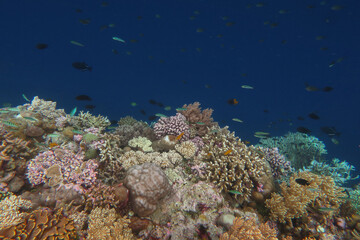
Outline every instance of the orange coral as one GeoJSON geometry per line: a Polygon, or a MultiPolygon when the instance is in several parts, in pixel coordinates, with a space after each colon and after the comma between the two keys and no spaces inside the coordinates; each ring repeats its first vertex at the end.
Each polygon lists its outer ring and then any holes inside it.
{"type": "Polygon", "coordinates": [[[77,239],[77,234],[74,226],[72,220],[71,220],[63,215],[61,210],[60,210],[54,214],[48,209],[40,209],[36,210],[26,217],[24,222],[12,227],[4,228],[0,230],[0,235],[4,240],[17,239],[65,239],[77,239]]]}
{"type": "Polygon", "coordinates": [[[247,220],[242,218],[236,218],[234,221],[232,226],[230,230],[220,236],[220,240],[240,240],[244,239],[261,240],[278,240],[277,236],[276,238],[277,233],[275,229],[270,228],[268,224],[263,224],[257,225],[254,219],[252,218],[247,220]]]}

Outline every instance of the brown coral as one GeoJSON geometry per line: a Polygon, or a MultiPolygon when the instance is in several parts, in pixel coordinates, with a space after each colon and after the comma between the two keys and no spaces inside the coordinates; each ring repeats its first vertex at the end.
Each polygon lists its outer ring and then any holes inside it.
{"type": "Polygon", "coordinates": [[[71,220],[63,215],[61,210],[60,210],[54,214],[51,210],[47,209],[39,209],[41,210],[36,210],[26,217],[24,222],[12,227],[4,228],[0,230],[0,236],[2,236],[6,239],[71,239],[77,239],[77,234],[74,226],[72,220],[71,220]]]}
{"type": "Polygon", "coordinates": [[[178,110],[178,112],[182,114],[186,119],[189,123],[191,132],[193,133],[191,137],[192,138],[196,136],[203,136],[208,132],[208,128],[215,126],[216,123],[213,122],[213,118],[211,117],[213,110],[208,108],[203,110],[201,110],[199,102],[194,102],[193,104],[183,105],[182,109],[187,109],[185,110],[178,110]]]}
{"type": "Polygon", "coordinates": [[[277,220],[283,223],[287,222],[291,225],[291,219],[301,217],[307,214],[308,207],[312,207],[314,209],[330,208],[336,210],[344,200],[340,199],[345,197],[345,195],[340,188],[336,186],[332,178],[328,176],[321,176],[308,172],[297,172],[289,179],[289,185],[285,182],[281,182],[281,195],[277,193],[273,193],[270,199],[266,200],[266,207],[270,209],[270,216],[272,220],[277,220]],[[302,179],[309,183],[304,185],[297,183],[296,179],[302,179]]]}
{"type": "Polygon", "coordinates": [[[257,225],[254,219],[251,218],[247,220],[242,218],[236,218],[233,223],[233,225],[229,231],[225,233],[220,236],[220,240],[241,240],[245,239],[260,240],[278,240],[277,236],[276,238],[277,233],[275,229],[270,228],[268,224],[263,224],[257,225]]]}

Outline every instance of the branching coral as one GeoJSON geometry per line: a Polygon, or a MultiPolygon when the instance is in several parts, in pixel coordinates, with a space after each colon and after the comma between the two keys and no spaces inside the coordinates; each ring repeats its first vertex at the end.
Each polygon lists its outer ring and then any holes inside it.
{"type": "Polygon", "coordinates": [[[271,228],[268,224],[259,224],[261,225],[256,224],[255,220],[251,218],[250,219],[236,218],[234,221],[233,225],[229,231],[220,236],[220,240],[241,240],[245,239],[260,240],[278,240],[276,230],[271,228]]]}
{"type": "Polygon", "coordinates": [[[4,228],[0,230],[0,236],[2,236],[6,239],[77,239],[77,234],[74,226],[71,220],[63,215],[61,210],[55,213],[48,209],[39,209],[41,210],[36,210],[26,217],[24,222],[12,227],[4,228]]]}
{"type": "Polygon", "coordinates": [[[128,143],[130,147],[134,148],[138,148],[145,152],[152,152],[153,150],[151,146],[152,142],[148,139],[145,137],[137,137],[132,139],[131,139],[128,143]]]}
{"type": "Polygon", "coordinates": [[[286,222],[290,224],[292,219],[301,217],[307,215],[308,207],[315,209],[313,210],[330,209],[336,210],[344,200],[345,195],[343,191],[336,186],[332,178],[328,176],[321,176],[308,172],[297,172],[289,179],[289,185],[285,182],[281,182],[281,195],[277,193],[273,193],[270,199],[266,200],[266,207],[270,209],[270,215],[271,219],[282,223],[286,222]],[[299,183],[305,182],[307,184],[299,184],[299,183]]]}
{"type": "Polygon", "coordinates": [[[261,177],[265,172],[264,155],[259,148],[256,148],[252,146],[249,147],[245,144],[225,127],[225,128],[216,131],[212,131],[203,138],[205,144],[203,151],[207,154],[207,158],[205,161],[207,164],[207,179],[215,184],[223,191],[235,190],[241,192],[238,196],[244,200],[248,200],[254,187],[258,184],[261,177]]]}
{"type": "Polygon", "coordinates": [[[265,159],[270,165],[274,178],[280,178],[289,174],[293,170],[289,161],[286,161],[285,156],[280,154],[278,150],[278,148],[261,148],[265,155],[265,159]]]}
{"type": "Polygon", "coordinates": [[[62,109],[56,109],[56,102],[48,101],[38,98],[38,96],[35,96],[31,103],[32,104],[27,104],[23,105],[26,109],[26,110],[35,112],[41,114],[43,117],[51,119],[54,119],[65,116],[66,115],[64,110],[62,109]]]}
{"type": "Polygon", "coordinates": [[[127,227],[130,223],[130,220],[122,217],[117,217],[116,214],[115,209],[96,208],[91,211],[89,216],[88,235],[87,239],[90,240],[108,239],[109,240],[128,240],[137,239],[133,235],[130,228],[127,227]]]}
{"type": "Polygon", "coordinates": [[[192,130],[192,134],[191,138],[198,136],[202,137],[203,136],[208,132],[208,128],[210,128],[216,124],[216,123],[213,122],[213,118],[211,117],[213,110],[208,108],[203,110],[201,110],[199,102],[194,102],[193,104],[183,105],[182,109],[177,111],[180,113],[184,116],[189,123],[192,130]]]}
{"type": "Polygon", "coordinates": [[[186,119],[182,114],[178,113],[174,116],[168,117],[162,117],[155,123],[154,127],[154,131],[156,135],[159,139],[167,135],[178,136],[182,135],[179,141],[185,141],[189,139],[190,137],[190,131],[189,126],[186,122],[186,119]]]}
{"type": "Polygon", "coordinates": [[[324,143],[317,138],[316,137],[301,133],[291,133],[291,132],[283,137],[276,137],[264,139],[260,139],[260,146],[268,148],[273,148],[277,147],[279,149],[279,153],[285,155],[287,159],[291,162],[291,166],[295,168],[295,169],[299,169],[310,164],[313,159],[322,160],[324,154],[327,154],[324,143]]]}
{"type": "Polygon", "coordinates": [[[186,141],[179,144],[175,145],[175,149],[186,159],[190,159],[195,156],[196,153],[198,149],[197,148],[195,144],[191,141],[186,141]]]}
{"type": "Polygon", "coordinates": [[[86,112],[80,111],[79,115],[77,116],[72,117],[70,120],[70,124],[77,128],[81,129],[88,128],[98,128],[102,130],[111,125],[111,124],[107,117],[101,116],[102,115],[95,116],[88,112],[86,112]]]}
{"type": "Polygon", "coordinates": [[[126,147],[128,144],[129,140],[140,136],[145,137],[151,141],[155,141],[156,137],[153,130],[147,123],[140,121],[133,122],[131,121],[122,121],[119,125],[111,134],[117,137],[118,145],[120,147],[126,147]]]}
{"type": "Polygon", "coordinates": [[[23,218],[27,215],[24,213],[20,212],[20,209],[26,209],[31,208],[32,205],[30,201],[22,199],[23,198],[13,195],[11,195],[0,201],[0,229],[9,227],[20,223],[23,222],[23,218]]]}

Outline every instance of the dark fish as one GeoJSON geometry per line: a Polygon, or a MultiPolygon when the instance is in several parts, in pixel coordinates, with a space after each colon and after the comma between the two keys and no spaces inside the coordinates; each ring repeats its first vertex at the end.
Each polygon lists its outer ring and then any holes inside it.
{"type": "Polygon", "coordinates": [[[93,99],[87,95],[79,95],[75,97],[76,100],[83,101],[90,101],[93,99]]]}
{"type": "Polygon", "coordinates": [[[304,117],[300,116],[298,116],[297,119],[303,121],[301,120],[305,120],[304,117]]]}
{"type": "Polygon", "coordinates": [[[93,68],[89,66],[84,62],[74,62],[73,61],[72,66],[75,68],[82,71],[91,71],[92,69],[93,68]]]}
{"type": "Polygon", "coordinates": [[[76,9],[74,10],[78,13],[81,13],[82,11],[82,9],[76,9]]]}
{"type": "Polygon", "coordinates": [[[327,86],[323,88],[322,91],[327,92],[329,92],[333,90],[333,87],[327,86]]]}
{"type": "Polygon", "coordinates": [[[112,49],[112,52],[117,55],[118,53],[119,52],[115,49],[112,49]]]}
{"type": "Polygon", "coordinates": [[[264,113],[268,113],[270,111],[266,109],[263,110],[264,113]]]}
{"type": "Polygon", "coordinates": [[[157,102],[155,100],[151,99],[149,101],[150,104],[157,105],[157,102]]]}
{"type": "Polygon", "coordinates": [[[238,103],[238,101],[234,98],[233,99],[229,99],[227,102],[229,103],[227,104],[233,105],[237,105],[238,103]]]}
{"type": "Polygon", "coordinates": [[[95,109],[96,106],[94,105],[85,105],[85,108],[91,110],[95,109]]]}
{"type": "Polygon", "coordinates": [[[144,115],[146,115],[146,112],[142,109],[141,111],[140,109],[140,113],[144,115]]]}
{"type": "Polygon", "coordinates": [[[317,120],[321,119],[320,118],[317,114],[314,113],[311,113],[307,115],[312,119],[317,120]]]}
{"type": "Polygon", "coordinates": [[[48,46],[48,44],[42,43],[38,43],[36,46],[37,49],[42,50],[47,48],[48,46]]]}
{"type": "Polygon", "coordinates": [[[105,1],[101,3],[101,6],[104,7],[108,6],[108,2],[105,2],[105,1]]]}
{"type": "Polygon", "coordinates": [[[341,134],[341,133],[337,131],[335,127],[324,126],[326,127],[321,127],[321,131],[328,135],[329,136],[340,136],[341,134]]]}
{"type": "Polygon", "coordinates": [[[296,181],[296,182],[301,185],[306,186],[310,185],[310,182],[304,179],[300,178],[294,180],[296,181]]]}
{"type": "Polygon", "coordinates": [[[118,121],[116,120],[110,120],[111,125],[116,125],[118,121]]]}
{"type": "Polygon", "coordinates": [[[148,117],[149,122],[150,121],[153,121],[157,119],[158,117],[154,115],[152,115],[148,117]]]}
{"type": "Polygon", "coordinates": [[[310,92],[318,91],[319,89],[317,87],[309,85],[308,83],[305,83],[305,87],[306,85],[305,89],[310,92]]]}
{"type": "Polygon", "coordinates": [[[228,26],[231,26],[235,25],[235,22],[227,22],[226,25],[226,26],[230,27],[228,26]]]}
{"type": "Polygon", "coordinates": [[[79,22],[85,25],[88,25],[91,21],[91,19],[80,19],[79,22]]]}
{"type": "Polygon", "coordinates": [[[156,105],[163,108],[164,106],[164,104],[160,102],[159,103],[158,101],[156,105]]]}
{"type": "Polygon", "coordinates": [[[308,128],[300,126],[300,127],[297,128],[297,130],[298,132],[307,134],[311,133],[311,129],[310,131],[308,128]]]}

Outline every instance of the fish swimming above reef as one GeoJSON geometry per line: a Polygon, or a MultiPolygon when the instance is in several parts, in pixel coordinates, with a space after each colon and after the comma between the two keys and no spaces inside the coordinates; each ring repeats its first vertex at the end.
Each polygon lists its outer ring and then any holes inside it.
{"type": "Polygon", "coordinates": [[[300,127],[297,128],[297,131],[301,133],[310,134],[311,132],[311,130],[305,127],[300,126],[300,127]]]}
{"type": "Polygon", "coordinates": [[[321,118],[315,113],[311,113],[307,115],[309,116],[308,117],[315,120],[319,120],[321,118]]]}
{"type": "Polygon", "coordinates": [[[306,186],[310,185],[310,182],[305,179],[299,178],[294,180],[297,181],[295,182],[301,185],[306,186]]]}
{"type": "Polygon", "coordinates": [[[42,43],[38,43],[36,46],[37,49],[42,50],[47,48],[48,46],[48,44],[42,43]]]}
{"type": "Polygon", "coordinates": [[[91,105],[85,105],[85,107],[86,109],[91,110],[95,109],[96,106],[94,105],[89,104],[91,105]]]}
{"type": "Polygon", "coordinates": [[[325,92],[329,92],[333,90],[333,87],[327,86],[323,88],[322,91],[325,92]]]}
{"type": "Polygon", "coordinates": [[[86,95],[79,95],[75,97],[76,100],[83,101],[91,101],[92,99],[90,96],[86,95]]]}
{"type": "Polygon", "coordinates": [[[322,132],[328,135],[329,136],[340,136],[341,134],[341,132],[338,132],[335,127],[323,126],[325,127],[322,127],[320,128],[322,132]]]}
{"type": "Polygon", "coordinates": [[[72,66],[75,68],[82,71],[91,71],[92,69],[92,67],[91,67],[84,62],[74,62],[73,61],[72,66]]]}
{"type": "Polygon", "coordinates": [[[230,99],[226,102],[228,102],[228,104],[232,105],[236,105],[240,102],[236,101],[238,100],[234,98],[232,99],[230,99]]]}

